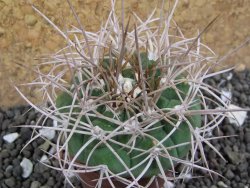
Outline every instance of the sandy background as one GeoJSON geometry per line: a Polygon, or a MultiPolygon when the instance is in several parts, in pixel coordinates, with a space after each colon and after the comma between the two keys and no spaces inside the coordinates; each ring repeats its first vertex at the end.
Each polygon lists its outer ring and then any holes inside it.
{"type": "MultiPolygon", "coordinates": [[[[63,47],[65,43],[52,27],[32,9],[31,4],[33,4],[47,16],[57,25],[64,30],[70,27],[71,24],[77,25],[67,4],[66,0],[0,0],[0,98],[0,107],[7,107],[25,103],[13,88],[13,84],[26,83],[30,81],[34,78],[31,69],[32,66],[39,62],[34,58],[42,55],[52,53],[63,47]],[[16,64],[22,64],[29,67],[30,69],[21,68],[16,64]]],[[[188,36],[194,36],[198,30],[202,30],[213,18],[220,14],[220,18],[212,28],[202,38],[203,42],[207,44],[220,56],[238,45],[250,36],[250,0],[181,0],[176,11],[174,17],[178,24],[183,30],[184,34],[188,36]]],[[[96,31],[99,27],[100,23],[104,20],[109,11],[110,4],[110,0],[71,0],[81,21],[87,30],[96,31]]],[[[136,11],[138,15],[144,18],[151,12],[153,7],[160,7],[158,0],[125,0],[125,16],[130,11],[136,11]]],[[[238,70],[242,70],[246,67],[250,68],[250,44],[225,62],[229,66],[236,65],[238,70]]],[[[33,99],[35,99],[35,90],[26,90],[25,93],[33,99]]],[[[120,9],[119,0],[117,0],[117,12],[119,15],[120,9]]]]}

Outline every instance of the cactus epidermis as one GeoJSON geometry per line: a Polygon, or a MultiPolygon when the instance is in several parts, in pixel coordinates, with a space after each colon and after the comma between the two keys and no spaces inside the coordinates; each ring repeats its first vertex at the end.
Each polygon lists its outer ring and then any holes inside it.
{"type": "MultiPolygon", "coordinates": [[[[126,101],[132,109],[127,108],[121,103],[117,105],[99,105],[99,109],[89,109],[88,114],[95,114],[99,113],[104,116],[89,116],[88,120],[82,114],[81,121],[87,123],[91,122],[92,130],[91,134],[84,135],[79,133],[74,133],[68,142],[70,156],[74,156],[84,145],[94,137],[96,138],[85,147],[81,154],[77,157],[77,161],[91,166],[106,165],[112,173],[116,174],[121,173],[125,177],[130,176],[126,169],[131,169],[132,174],[136,177],[143,171],[146,163],[142,163],[148,156],[152,156],[153,152],[158,151],[157,156],[164,170],[171,170],[172,166],[176,162],[170,158],[175,157],[181,159],[187,155],[190,149],[190,143],[192,134],[190,129],[201,126],[201,119],[200,115],[185,115],[181,109],[183,102],[180,98],[185,99],[191,87],[188,83],[184,81],[176,82],[174,86],[170,85],[157,93],[161,93],[154,102],[159,109],[157,110],[149,104],[150,108],[145,115],[143,108],[145,108],[144,100],[142,96],[143,91],[140,84],[137,85],[139,72],[137,65],[138,61],[131,60],[130,65],[122,68],[118,83],[122,86],[115,88],[120,91],[98,101],[95,105],[104,101],[113,100],[113,96],[117,96],[115,100],[124,100],[120,95],[129,95],[134,100],[126,101]],[[93,131],[97,127],[101,136],[96,135],[93,131]],[[114,121],[109,121],[109,117],[122,123],[118,125],[114,121]],[[138,93],[131,95],[131,91],[138,93]],[[158,119],[153,117],[158,114],[158,119]]],[[[164,70],[157,68],[157,62],[149,59],[145,53],[141,53],[141,58],[143,73],[146,80],[146,93],[151,101],[155,97],[149,96],[150,92],[158,89],[164,86],[168,79],[164,77],[164,70]]],[[[73,105],[73,98],[70,94],[64,93],[58,96],[56,101],[57,107],[61,113],[68,113],[71,105],[77,106],[80,103],[76,99],[73,105]]],[[[159,174],[160,170],[159,166],[154,159],[144,176],[149,177],[159,174]]],[[[107,59],[102,62],[103,72],[104,70],[108,76],[116,66],[108,64],[111,62],[107,59]]],[[[199,98],[195,97],[192,105],[188,106],[186,110],[200,110],[199,98]]],[[[89,98],[93,97],[97,98],[104,95],[103,91],[95,87],[90,94],[89,98]]],[[[78,114],[80,114],[81,109],[79,106],[73,108],[74,113],[70,113],[77,119],[78,114]]],[[[110,92],[105,85],[108,80],[101,77],[105,92],[110,92]]],[[[109,83],[109,87],[115,86],[115,83],[109,83]]],[[[80,126],[85,126],[78,124],[77,130],[80,126]]],[[[89,127],[84,129],[89,131],[89,127]]],[[[87,86],[83,84],[82,87],[87,86]]]]}

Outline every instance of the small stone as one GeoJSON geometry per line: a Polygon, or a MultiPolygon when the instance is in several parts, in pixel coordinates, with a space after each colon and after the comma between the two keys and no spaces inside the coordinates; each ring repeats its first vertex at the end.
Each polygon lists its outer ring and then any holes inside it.
{"type": "Polygon", "coordinates": [[[245,70],[246,69],[246,65],[242,63],[238,65],[237,65],[235,69],[235,71],[240,72],[245,70]]]}
{"type": "Polygon", "coordinates": [[[4,178],[4,175],[1,171],[0,174],[0,180],[4,178]]]}
{"type": "Polygon", "coordinates": [[[39,181],[33,181],[31,184],[30,188],[40,188],[41,184],[39,181]]]}
{"type": "Polygon", "coordinates": [[[47,156],[48,155],[43,155],[40,160],[40,162],[50,164],[50,162],[47,156]]]}
{"type": "Polygon", "coordinates": [[[19,115],[14,118],[17,124],[20,125],[25,123],[26,119],[24,116],[20,115],[19,115]]]}
{"type": "Polygon", "coordinates": [[[12,162],[13,165],[15,166],[19,166],[20,164],[20,160],[17,158],[15,158],[12,162]]]}
{"type": "Polygon", "coordinates": [[[238,111],[228,112],[228,116],[229,122],[238,126],[242,126],[247,116],[247,112],[243,109],[235,105],[230,104],[228,107],[228,109],[233,110],[240,110],[238,111]],[[240,111],[241,110],[243,111],[240,111]]]}
{"type": "Polygon", "coordinates": [[[15,141],[19,136],[19,135],[16,131],[15,133],[11,133],[4,136],[3,137],[3,138],[6,142],[11,143],[15,141]]]}
{"type": "Polygon", "coordinates": [[[4,117],[3,113],[0,112],[0,126],[2,124],[4,117]]]}
{"type": "Polygon", "coordinates": [[[233,152],[231,148],[228,146],[227,145],[224,149],[225,154],[228,156],[230,162],[232,162],[234,164],[238,165],[243,159],[243,155],[237,152],[233,152]]]}
{"type": "Polygon", "coordinates": [[[55,130],[50,129],[46,128],[43,128],[39,130],[39,133],[43,136],[50,140],[52,140],[55,136],[55,130]]]}
{"type": "Polygon", "coordinates": [[[11,177],[7,179],[3,182],[9,187],[15,187],[16,181],[15,183],[15,178],[13,177],[11,177]]]}
{"type": "Polygon", "coordinates": [[[231,179],[235,176],[233,172],[229,169],[228,169],[225,175],[226,178],[231,179]]]}
{"type": "Polygon", "coordinates": [[[247,171],[248,165],[247,163],[241,163],[241,164],[237,166],[237,169],[241,172],[247,171]]]}
{"type": "Polygon", "coordinates": [[[12,172],[13,168],[13,166],[12,165],[8,165],[6,169],[4,170],[7,172],[12,172]]]}
{"type": "Polygon", "coordinates": [[[6,145],[6,149],[9,149],[7,150],[12,151],[15,147],[15,143],[10,143],[6,145]]]}
{"type": "Polygon", "coordinates": [[[50,186],[46,185],[42,186],[39,188],[50,188],[50,186]]]}
{"type": "Polygon", "coordinates": [[[20,177],[22,174],[22,168],[19,164],[17,167],[16,165],[13,169],[13,175],[16,177],[20,177]]]}
{"type": "Polygon", "coordinates": [[[36,163],[34,167],[34,172],[37,173],[41,173],[41,174],[45,173],[48,169],[49,168],[41,163],[36,163]]]}
{"type": "Polygon", "coordinates": [[[228,187],[224,182],[220,181],[217,183],[219,187],[226,188],[228,187]]]}
{"type": "Polygon", "coordinates": [[[222,90],[221,93],[221,98],[223,102],[227,102],[231,100],[232,98],[232,92],[230,91],[222,90]]]}
{"type": "Polygon", "coordinates": [[[38,148],[44,151],[48,151],[48,150],[50,146],[50,142],[46,140],[43,144],[41,144],[38,148]]]}
{"type": "Polygon", "coordinates": [[[33,164],[29,159],[25,158],[23,158],[22,163],[21,161],[20,165],[23,169],[22,177],[25,178],[29,177],[33,170],[33,164]]]}
{"type": "Polygon", "coordinates": [[[7,117],[11,119],[15,116],[14,112],[10,110],[7,110],[6,113],[7,117]]]}
{"type": "Polygon", "coordinates": [[[246,150],[249,154],[250,152],[250,142],[249,142],[246,147],[246,150]]]}
{"type": "Polygon", "coordinates": [[[32,130],[31,129],[24,127],[22,127],[20,132],[20,136],[23,141],[25,142],[29,140],[30,138],[31,140],[32,130]]]}
{"type": "Polygon", "coordinates": [[[250,143],[250,131],[247,131],[244,136],[244,140],[247,144],[250,143]]]}
{"type": "Polygon", "coordinates": [[[27,14],[29,15],[25,15],[25,23],[30,26],[34,26],[37,22],[37,20],[35,16],[31,14],[27,14]]]}
{"type": "Polygon", "coordinates": [[[7,149],[3,149],[5,150],[2,150],[0,154],[3,159],[9,157],[9,155],[10,155],[8,150],[7,149]]]}
{"type": "Polygon", "coordinates": [[[25,148],[22,152],[24,157],[26,158],[30,158],[31,156],[31,152],[29,150],[25,150],[25,148]]]}
{"type": "Polygon", "coordinates": [[[53,177],[49,177],[48,182],[47,180],[47,184],[50,186],[53,186],[55,183],[55,181],[53,177]]]}
{"type": "Polygon", "coordinates": [[[166,188],[174,188],[175,187],[173,183],[169,181],[165,182],[163,187],[166,188]]]}
{"type": "Polygon", "coordinates": [[[27,188],[30,187],[31,183],[31,181],[32,180],[28,179],[22,182],[22,184],[24,186],[21,186],[26,188],[27,186],[27,188]]]}
{"type": "Polygon", "coordinates": [[[31,120],[35,120],[36,116],[36,113],[33,111],[31,111],[28,116],[28,118],[31,122],[31,120]]]}
{"type": "Polygon", "coordinates": [[[2,124],[2,128],[0,129],[5,130],[8,128],[8,127],[10,123],[10,121],[11,120],[5,119],[2,124]]]}

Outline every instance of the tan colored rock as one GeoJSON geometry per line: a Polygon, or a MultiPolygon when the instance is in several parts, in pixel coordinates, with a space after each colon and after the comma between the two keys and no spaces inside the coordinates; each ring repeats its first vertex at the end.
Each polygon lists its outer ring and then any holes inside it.
{"type": "Polygon", "coordinates": [[[242,64],[236,65],[236,66],[235,70],[238,71],[244,71],[246,69],[246,65],[241,63],[242,64]]]}
{"type": "Polygon", "coordinates": [[[31,14],[27,14],[29,15],[25,15],[25,23],[30,26],[34,26],[37,22],[37,18],[33,15],[31,14]]]}

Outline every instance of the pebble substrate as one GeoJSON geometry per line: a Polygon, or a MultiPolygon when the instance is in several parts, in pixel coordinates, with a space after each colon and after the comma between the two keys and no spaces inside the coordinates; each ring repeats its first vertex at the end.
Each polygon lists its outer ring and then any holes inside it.
{"type": "MultiPolygon", "coordinates": [[[[33,110],[28,111],[29,107],[19,106],[4,111],[0,109],[0,188],[52,188],[71,187],[64,181],[64,177],[60,172],[51,169],[39,163],[43,153],[40,148],[45,147],[44,140],[39,138],[31,143],[21,152],[21,150],[30,138],[33,132],[31,128],[14,127],[18,125],[29,124],[34,124],[41,115],[33,110]],[[31,160],[33,164],[33,171],[28,178],[23,178],[20,163],[24,157],[31,160]],[[13,143],[7,143],[3,140],[3,136],[17,131],[20,135],[13,143]]],[[[213,180],[206,172],[199,170],[194,170],[193,175],[205,177],[192,179],[185,182],[178,182],[175,187],[180,188],[246,188],[250,187],[250,118],[248,112],[248,117],[245,121],[244,125],[240,127],[230,124],[228,120],[224,120],[220,128],[214,131],[213,134],[218,136],[227,135],[239,135],[236,137],[231,137],[212,141],[212,144],[220,151],[227,161],[223,160],[213,151],[209,147],[205,146],[205,151],[210,168],[221,174],[225,178],[212,174],[213,180]]],[[[232,90],[232,104],[242,107],[250,107],[250,71],[246,70],[242,72],[233,72],[220,75],[206,81],[209,84],[220,89],[232,90]],[[229,79],[231,73],[233,78],[229,79]]],[[[72,181],[76,187],[80,187],[80,183],[76,179],[72,181]]],[[[52,160],[53,165],[58,165],[57,162],[52,160]]],[[[52,123],[49,119],[46,123],[50,124],[52,123]]]]}

